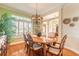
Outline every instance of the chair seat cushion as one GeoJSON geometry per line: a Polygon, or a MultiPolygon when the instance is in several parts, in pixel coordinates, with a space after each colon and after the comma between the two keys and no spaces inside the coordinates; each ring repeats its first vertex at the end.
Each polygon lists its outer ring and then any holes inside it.
{"type": "Polygon", "coordinates": [[[55,44],[55,47],[59,48],[60,45],[59,44],[55,44]]]}
{"type": "Polygon", "coordinates": [[[33,47],[31,47],[35,50],[38,50],[42,48],[42,46],[38,44],[33,44],[33,47]]]}
{"type": "Polygon", "coordinates": [[[59,53],[59,49],[51,48],[50,46],[49,51],[50,53],[57,54],[59,53]]]}
{"type": "Polygon", "coordinates": [[[58,44],[54,44],[56,45],[50,45],[53,47],[59,48],[60,45],[58,44]]]}

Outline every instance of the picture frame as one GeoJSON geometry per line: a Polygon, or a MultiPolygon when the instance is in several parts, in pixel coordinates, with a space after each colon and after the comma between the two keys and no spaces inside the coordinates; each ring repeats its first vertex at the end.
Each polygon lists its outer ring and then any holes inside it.
{"type": "Polygon", "coordinates": [[[71,21],[71,19],[69,18],[65,18],[63,21],[64,24],[69,24],[71,21]]]}

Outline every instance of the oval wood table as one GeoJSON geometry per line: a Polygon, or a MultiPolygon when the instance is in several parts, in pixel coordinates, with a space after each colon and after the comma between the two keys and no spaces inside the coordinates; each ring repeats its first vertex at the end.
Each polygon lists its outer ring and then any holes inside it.
{"type": "Polygon", "coordinates": [[[32,36],[33,40],[33,42],[39,43],[43,44],[43,55],[46,56],[46,51],[48,42],[49,43],[53,43],[54,41],[54,39],[52,38],[48,38],[42,37],[32,36]]]}

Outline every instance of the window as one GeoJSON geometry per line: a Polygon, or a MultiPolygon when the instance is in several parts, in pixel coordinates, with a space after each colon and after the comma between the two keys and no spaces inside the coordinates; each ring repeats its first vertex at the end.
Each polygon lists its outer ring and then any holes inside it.
{"type": "Polygon", "coordinates": [[[28,32],[32,32],[32,25],[31,20],[27,18],[23,18],[18,16],[13,16],[15,19],[14,24],[15,22],[16,29],[14,37],[15,36],[22,36],[24,32],[25,33],[28,32]]]}
{"type": "Polygon", "coordinates": [[[16,27],[15,32],[16,30],[15,35],[18,35],[18,23],[20,22],[16,21],[14,22],[16,23],[14,23],[16,27]]]}
{"type": "Polygon", "coordinates": [[[23,22],[21,21],[19,21],[19,34],[22,34],[23,32],[23,22]]]}
{"type": "Polygon", "coordinates": [[[29,32],[32,32],[32,23],[30,21],[28,26],[29,26],[28,30],[29,28],[29,32]]]}
{"type": "Polygon", "coordinates": [[[59,23],[59,18],[58,20],[59,14],[59,12],[55,12],[55,13],[50,14],[44,17],[42,18],[44,18],[43,25],[43,33],[41,34],[48,35],[48,33],[55,32],[56,32],[56,28],[59,23]]]}
{"type": "Polygon", "coordinates": [[[47,21],[46,21],[44,22],[43,23],[43,33],[41,33],[45,36],[47,32],[48,28],[47,30],[47,21]]]}
{"type": "Polygon", "coordinates": [[[28,32],[29,26],[28,28],[29,23],[25,22],[24,23],[24,33],[28,32]]]}
{"type": "Polygon", "coordinates": [[[51,33],[49,32],[54,32],[55,33],[56,31],[56,27],[58,23],[58,20],[60,19],[53,19],[49,21],[49,25],[48,28],[49,26],[49,31],[47,32],[51,33]]]}

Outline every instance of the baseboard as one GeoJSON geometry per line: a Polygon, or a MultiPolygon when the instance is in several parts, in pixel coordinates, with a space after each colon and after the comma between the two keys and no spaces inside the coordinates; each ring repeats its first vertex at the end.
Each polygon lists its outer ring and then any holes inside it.
{"type": "Polygon", "coordinates": [[[78,51],[67,46],[64,47],[78,54],[79,56],[79,51],[78,51]]]}

